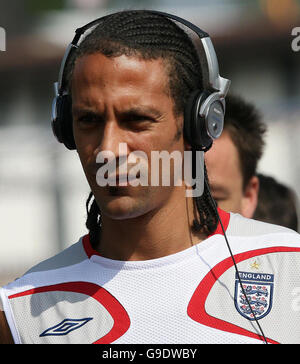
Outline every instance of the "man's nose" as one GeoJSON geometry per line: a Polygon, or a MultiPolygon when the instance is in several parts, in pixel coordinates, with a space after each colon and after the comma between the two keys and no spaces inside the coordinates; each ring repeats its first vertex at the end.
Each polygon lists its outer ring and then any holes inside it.
{"type": "Polygon", "coordinates": [[[126,140],[126,131],[119,123],[116,119],[110,119],[104,123],[101,135],[101,139],[98,146],[96,152],[98,161],[101,160],[103,164],[106,160],[111,162],[117,169],[121,167],[127,160],[128,154],[128,150],[126,140]],[[101,156],[100,158],[99,153],[101,156]]]}
{"type": "Polygon", "coordinates": [[[120,126],[117,120],[113,119],[106,121],[104,127],[100,143],[98,147],[99,151],[103,152],[104,151],[112,152],[117,158],[119,155],[119,149],[120,143],[124,143],[125,141],[125,135],[124,131],[120,126]]]}

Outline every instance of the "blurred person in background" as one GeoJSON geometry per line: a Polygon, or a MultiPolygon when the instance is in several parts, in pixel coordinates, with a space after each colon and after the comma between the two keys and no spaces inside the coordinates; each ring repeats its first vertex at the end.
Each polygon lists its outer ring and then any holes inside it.
{"type": "Polygon", "coordinates": [[[296,231],[298,231],[298,202],[296,194],[291,188],[284,184],[279,182],[273,177],[264,175],[259,173],[257,176],[259,180],[259,186],[258,203],[253,218],[262,221],[287,227],[296,231]]]}
{"type": "Polygon", "coordinates": [[[241,214],[246,217],[290,228],[298,232],[297,201],[294,191],[281,183],[277,182],[274,178],[257,173],[257,165],[263,153],[266,128],[257,109],[249,102],[239,96],[229,94],[226,98],[226,109],[223,132],[220,138],[215,141],[211,149],[206,154],[206,163],[213,197],[221,209],[241,214]]]}
{"type": "Polygon", "coordinates": [[[239,96],[229,94],[226,98],[226,108],[223,133],[219,139],[215,141],[211,149],[206,153],[205,158],[212,194],[219,207],[225,211],[238,213],[245,217],[252,218],[257,205],[259,186],[259,180],[256,174],[257,165],[263,153],[266,128],[258,111],[254,105],[239,96]]]}

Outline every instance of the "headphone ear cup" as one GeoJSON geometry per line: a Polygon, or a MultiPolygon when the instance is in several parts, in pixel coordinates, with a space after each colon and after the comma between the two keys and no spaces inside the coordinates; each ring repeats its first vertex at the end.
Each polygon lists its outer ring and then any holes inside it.
{"type": "Polygon", "coordinates": [[[208,134],[206,126],[205,117],[201,117],[199,114],[199,111],[202,104],[207,97],[206,94],[196,89],[190,96],[186,104],[185,110],[184,121],[184,134],[187,141],[191,146],[191,147],[199,149],[204,151],[208,150],[211,146],[213,141],[208,134]]]}
{"type": "Polygon", "coordinates": [[[210,103],[207,109],[206,115],[205,122],[207,133],[210,137],[213,140],[219,138],[222,133],[224,125],[225,107],[225,100],[217,99],[210,103]]]}
{"type": "Polygon", "coordinates": [[[73,132],[72,108],[71,96],[67,95],[64,95],[62,96],[58,96],[56,100],[56,110],[57,116],[55,120],[53,121],[52,126],[53,131],[59,142],[63,143],[68,149],[72,150],[76,149],[76,147],[73,132]]]}
{"type": "Polygon", "coordinates": [[[193,112],[195,105],[196,101],[201,94],[200,90],[195,90],[189,97],[186,103],[184,111],[184,134],[185,140],[189,143],[191,147],[195,146],[195,140],[193,135],[192,137],[194,130],[194,112],[193,112]]]}

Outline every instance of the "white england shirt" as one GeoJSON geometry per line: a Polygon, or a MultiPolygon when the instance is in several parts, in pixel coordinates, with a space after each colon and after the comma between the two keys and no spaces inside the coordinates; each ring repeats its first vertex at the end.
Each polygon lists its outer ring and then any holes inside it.
{"type": "Polygon", "coordinates": [[[198,244],[175,254],[156,259],[143,261],[118,261],[104,258],[91,248],[88,234],[61,253],[35,266],[22,277],[2,288],[1,296],[4,309],[15,343],[98,343],[171,344],[224,343],[264,343],[253,317],[253,311],[269,343],[300,343],[300,235],[289,229],[248,219],[236,214],[230,214],[219,210],[230,246],[236,261],[241,281],[252,308],[252,312],[240,287],[236,271],[222,232],[219,225],[214,234],[198,244]]]}

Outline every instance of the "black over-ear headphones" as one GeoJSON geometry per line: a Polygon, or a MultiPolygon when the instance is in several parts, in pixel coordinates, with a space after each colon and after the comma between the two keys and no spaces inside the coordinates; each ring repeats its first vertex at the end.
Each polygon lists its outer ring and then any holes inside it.
{"type": "MultiPolygon", "coordinates": [[[[192,40],[196,48],[202,71],[203,83],[203,91],[197,90],[190,96],[185,108],[184,123],[184,135],[187,142],[194,148],[205,151],[211,147],[213,140],[218,138],[222,132],[224,123],[225,105],[225,97],[228,91],[230,84],[230,80],[223,78],[219,75],[219,70],[218,63],[215,51],[209,35],[193,24],[177,16],[162,12],[149,10],[148,12],[164,16],[177,22],[185,26],[194,32],[197,36],[192,40]],[[204,51],[205,57],[200,54],[204,51]]],[[[71,99],[66,86],[66,65],[72,54],[78,47],[79,40],[86,31],[110,15],[107,15],[91,22],[80,28],[76,29],[75,37],[69,45],[66,51],[61,64],[58,82],[54,83],[55,96],[52,107],[52,127],[54,134],[59,142],[63,143],[68,149],[76,149],[73,133],[72,122],[71,99]]]]}

